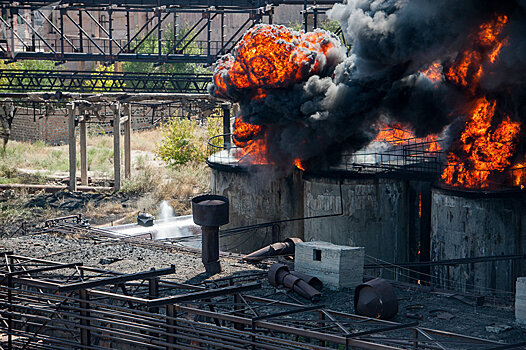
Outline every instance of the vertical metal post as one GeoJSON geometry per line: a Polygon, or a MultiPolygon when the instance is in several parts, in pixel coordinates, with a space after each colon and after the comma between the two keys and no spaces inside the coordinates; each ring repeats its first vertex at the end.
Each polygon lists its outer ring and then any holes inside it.
{"type": "MultiPolygon", "coordinates": [[[[126,10],[126,21],[127,43],[130,43],[131,34],[130,31],[130,14],[129,10],[126,10]]],[[[128,51],[127,49],[126,51],[128,51]]]]}
{"type": "Polygon", "coordinates": [[[124,132],[124,150],[125,178],[128,179],[131,177],[131,116],[132,118],[131,109],[131,105],[127,104],[125,107],[126,121],[124,124],[125,131],[124,132]]]}
{"type": "MultiPolygon", "coordinates": [[[[167,326],[166,330],[167,332],[167,336],[166,340],[168,344],[177,344],[176,328],[172,327],[176,325],[176,321],[174,319],[176,316],[176,310],[175,305],[171,304],[167,304],[169,305],[166,305],[166,312],[167,320],[166,318],[167,326]]],[[[167,349],[171,349],[174,347],[168,346],[167,345],[167,349]]]]}
{"type": "Polygon", "coordinates": [[[82,290],[79,290],[80,308],[80,323],[81,327],[80,332],[81,345],[87,346],[91,346],[91,334],[89,329],[90,325],[90,320],[88,319],[90,316],[89,307],[90,309],[89,300],[89,295],[86,289],[82,290]]]}
{"type": "Polygon", "coordinates": [[[231,103],[226,102],[226,103],[221,104],[221,107],[223,111],[223,128],[224,148],[228,150],[231,148],[231,125],[230,121],[231,111],[231,103]]]}
{"type": "Polygon", "coordinates": [[[304,0],[303,14],[304,30],[306,33],[308,30],[308,22],[307,5],[307,0],[304,0]]]}
{"type": "Polygon", "coordinates": [[[11,53],[11,57],[14,58],[15,56],[16,49],[15,48],[15,22],[14,18],[17,13],[17,10],[15,9],[10,9],[10,21],[11,33],[10,42],[11,46],[10,49],[11,53]]]}
{"type": "Polygon", "coordinates": [[[108,14],[109,18],[109,22],[108,24],[109,28],[108,33],[109,31],[109,55],[112,56],[113,52],[113,47],[112,43],[113,39],[113,24],[112,26],[113,18],[112,19],[113,10],[111,9],[109,9],[108,14]]]}
{"type": "MultiPolygon", "coordinates": [[[[36,35],[34,30],[32,30],[31,38],[32,42],[32,50],[35,51],[36,51],[36,35]]],[[[35,28],[35,20],[34,11],[31,11],[31,17],[30,19],[31,23],[31,27],[35,28]]]]}
{"type": "Polygon", "coordinates": [[[8,275],[7,279],[8,293],[8,313],[9,313],[7,318],[8,326],[8,345],[7,349],[10,350],[14,349],[13,348],[12,340],[13,326],[13,319],[12,314],[13,308],[12,301],[12,291],[13,285],[12,276],[8,275]]]}
{"type": "Polygon", "coordinates": [[[121,166],[120,161],[121,163],[120,150],[120,135],[121,131],[120,124],[120,118],[121,114],[120,109],[120,104],[116,103],[113,107],[113,112],[114,116],[113,121],[114,145],[114,191],[119,191],[121,186],[121,166]]]}
{"type": "Polygon", "coordinates": [[[81,28],[83,28],[82,13],[82,12],[80,9],[78,12],[79,22],[79,51],[82,52],[83,52],[83,35],[81,30],[80,29],[81,28]]]}
{"type": "Polygon", "coordinates": [[[313,29],[316,29],[318,27],[317,24],[318,12],[317,7],[318,6],[314,5],[313,14],[313,29]]]}
{"type": "MultiPolygon", "coordinates": [[[[159,297],[159,280],[160,280],[157,276],[156,278],[152,278],[148,280],[149,288],[149,299],[154,299],[158,297],[159,297]]],[[[159,312],[159,308],[157,307],[153,307],[149,309],[149,312],[153,313],[157,313],[159,312]]]]}
{"type": "Polygon", "coordinates": [[[209,64],[212,60],[211,55],[211,27],[210,12],[207,12],[207,61],[209,64]]]}
{"type": "Polygon", "coordinates": [[[69,153],[69,177],[70,175],[69,184],[69,191],[76,191],[76,146],[75,123],[75,105],[72,103],[67,105],[68,111],[68,131],[69,153]]]}
{"type": "Polygon", "coordinates": [[[62,7],[59,12],[60,16],[60,37],[61,53],[63,59],[64,51],[64,21],[63,19],[65,10],[62,7]]]}
{"type": "Polygon", "coordinates": [[[80,151],[81,181],[81,185],[88,186],[88,172],[87,165],[88,161],[87,156],[87,131],[86,116],[83,116],[82,120],[81,120],[79,125],[80,133],[80,151]]]}
{"type": "Polygon", "coordinates": [[[222,12],[221,13],[221,47],[221,51],[217,53],[219,54],[223,54],[223,52],[222,52],[224,47],[225,33],[224,15],[224,11],[222,12]]]}
{"type": "MultiPolygon", "coordinates": [[[[239,294],[240,293],[235,293],[234,296],[234,310],[242,310],[244,307],[241,305],[243,301],[239,294]]],[[[241,323],[234,323],[234,328],[238,330],[242,330],[244,329],[244,325],[241,323]]],[[[244,317],[244,313],[241,311],[235,311],[234,314],[236,316],[244,317]]]]}
{"type": "Polygon", "coordinates": [[[156,9],[157,15],[157,21],[158,27],[157,25],[158,47],[158,60],[161,61],[162,51],[162,37],[161,18],[161,13],[160,9],[156,9]]]}

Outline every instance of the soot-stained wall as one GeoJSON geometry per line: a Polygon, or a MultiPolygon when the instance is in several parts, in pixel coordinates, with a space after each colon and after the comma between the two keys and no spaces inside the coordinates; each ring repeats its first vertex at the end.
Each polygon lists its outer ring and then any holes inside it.
{"type": "MultiPolygon", "coordinates": [[[[432,193],[431,260],[443,260],[461,258],[520,254],[526,253],[526,198],[520,194],[507,194],[501,193],[489,194],[452,191],[436,188],[432,193]]],[[[487,294],[500,293],[513,291],[516,277],[524,274],[526,265],[517,261],[494,261],[494,262],[470,264],[446,267],[434,267],[434,272],[438,277],[439,283],[444,287],[457,290],[470,291],[487,294]]]]}

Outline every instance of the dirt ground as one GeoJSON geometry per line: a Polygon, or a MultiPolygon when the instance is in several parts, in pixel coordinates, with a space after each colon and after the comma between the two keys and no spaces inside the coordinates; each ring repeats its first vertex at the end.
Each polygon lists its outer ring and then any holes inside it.
{"type": "MultiPolygon", "coordinates": [[[[18,233],[12,237],[3,236],[0,240],[0,251],[13,251],[17,254],[62,262],[83,262],[85,266],[93,266],[128,273],[143,271],[153,268],[161,268],[175,265],[177,273],[162,278],[183,282],[198,284],[206,280],[215,279],[238,274],[247,274],[260,273],[258,278],[263,284],[263,289],[255,293],[290,302],[298,302],[309,306],[310,302],[292,293],[276,289],[269,284],[265,274],[270,264],[261,263],[256,265],[244,263],[237,254],[224,254],[221,258],[223,272],[213,276],[207,275],[200,260],[200,253],[173,247],[159,247],[138,245],[132,242],[111,240],[73,235],[52,235],[46,234],[30,235],[18,233]]],[[[408,323],[416,321],[406,317],[407,312],[422,315],[422,319],[418,320],[419,326],[511,343],[515,343],[526,340],[526,330],[514,325],[514,313],[512,305],[503,305],[487,299],[483,306],[471,306],[453,298],[451,294],[434,293],[410,290],[406,288],[395,288],[399,303],[399,312],[392,321],[403,323],[408,323]]],[[[353,292],[349,290],[335,292],[324,289],[320,303],[331,309],[350,313],[354,313],[353,292]]]]}

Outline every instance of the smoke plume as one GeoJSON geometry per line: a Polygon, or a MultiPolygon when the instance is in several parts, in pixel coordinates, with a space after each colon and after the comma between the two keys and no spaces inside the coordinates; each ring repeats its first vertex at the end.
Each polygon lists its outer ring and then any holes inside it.
{"type": "MultiPolygon", "coordinates": [[[[349,0],[344,4],[336,4],[329,14],[330,18],[338,21],[351,48],[346,57],[338,44],[332,44],[331,49],[323,54],[310,54],[309,66],[301,67],[303,80],[294,79],[265,88],[263,93],[254,91],[265,86],[223,88],[219,86],[227,77],[225,65],[230,67],[236,59],[235,54],[223,58],[216,69],[216,80],[211,93],[239,101],[242,118],[245,122],[267,126],[269,155],[275,163],[289,165],[294,158],[309,160],[313,163],[333,160],[344,149],[350,151],[357,150],[371,141],[376,135],[375,125],[381,117],[409,125],[418,137],[441,132],[447,126],[463,118],[478,95],[484,95],[498,100],[497,108],[501,114],[522,122],[526,115],[526,0],[506,1],[482,0],[349,0]],[[508,22],[500,35],[506,39],[496,63],[482,62],[484,73],[474,90],[460,86],[445,78],[435,81],[422,72],[437,62],[444,74],[474,42],[473,35],[482,24],[499,15],[507,15],[508,22]]],[[[328,35],[328,40],[337,41],[334,36],[328,35]]]]}

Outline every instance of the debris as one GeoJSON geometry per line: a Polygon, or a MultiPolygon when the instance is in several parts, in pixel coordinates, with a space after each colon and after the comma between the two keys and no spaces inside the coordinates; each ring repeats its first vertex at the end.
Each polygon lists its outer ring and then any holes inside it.
{"type": "Polygon", "coordinates": [[[485,329],[487,332],[496,334],[500,334],[507,331],[512,329],[513,327],[509,325],[502,324],[496,325],[497,324],[492,324],[487,326],[486,325],[485,329]]]}
{"type": "Polygon", "coordinates": [[[438,318],[443,320],[447,320],[448,321],[454,318],[455,316],[446,310],[440,309],[436,309],[429,311],[429,314],[434,315],[438,318]]]}
{"type": "Polygon", "coordinates": [[[398,301],[392,285],[385,280],[380,278],[377,278],[357,286],[355,290],[354,303],[355,311],[357,314],[375,318],[385,319],[389,319],[395,316],[398,311],[398,301]]]}
{"type": "Polygon", "coordinates": [[[155,217],[152,215],[148,213],[142,212],[144,213],[139,213],[137,217],[137,224],[141,226],[148,227],[153,226],[155,217]]]}
{"type": "MultiPolygon", "coordinates": [[[[407,305],[405,308],[408,310],[419,310],[424,308],[424,306],[419,304],[415,304],[417,305],[407,305]]],[[[398,300],[400,300],[399,298],[398,300]]]]}
{"type": "Polygon", "coordinates": [[[407,318],[414,319],[423,320],[423,316],[422,314],[410,313],[409,312],[405,314],[406,319],[407,318]]]}
{"type": "Polygon", "coordinates": [[[99,260],[99,264],[101,264],[106,265],[111,264],[115,262],[123,260],[124,259],[112,257],[107,257],[109,258],[102,258],[99,260]]]}
{"type": "Polygon", "coordinates": [[[459,294],[455,294],[450,297],[469,305],[474,306],[482,306],[484,303],[484,296],[474,295],[459,294]]]}
{"type": "Polygon", "coordinates": [[[304,242],[299,238],[292,237],[294,238],[288,238],[281,242],[277,242],[269,245],[251,253],[244,256],[243,260],[254,262],[266,259],[267,258],[282,255],[294,255],[295,251],[295,244],[297,243],[304,242]]]}
{"type": "Polygon", "coordinates": [[[270,284],[276,287],[281,286],[292,290],[297,293],[301,296],[314,302],[319,301],[321,297],[321,293],[304,280],[296,276],[289,272],[289,267],[283,264],[277,263],[272,265],[268,272],[268,277],[270,284]]]}

